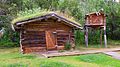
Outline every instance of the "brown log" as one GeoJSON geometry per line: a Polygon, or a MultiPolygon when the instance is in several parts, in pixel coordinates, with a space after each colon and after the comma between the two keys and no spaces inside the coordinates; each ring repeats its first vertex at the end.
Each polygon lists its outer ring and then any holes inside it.
{"type": "Polygon", "coordinates": [[[107,49],[107,41],[106,30],[106,26],[104,26],[104,44],[107,49]]]}
{"type": "Polygon", "coordinates": [[[102,47],[102,27],[100,30],[100,44],[102,47]]]}
{"type": "Polygon", "coordinates": [[[88,29],[89,28],[85,27],[85,42],[87,48],[88,46],[88,29]]]}

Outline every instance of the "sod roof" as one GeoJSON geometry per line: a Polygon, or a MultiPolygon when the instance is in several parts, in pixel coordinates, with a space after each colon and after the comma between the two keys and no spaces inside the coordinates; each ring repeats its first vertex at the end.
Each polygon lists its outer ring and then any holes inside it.
{"type": "Polygon", "coordinates": [[[33,22],[31,21],[38,19],[36,20],[40,20],[40,18],[45,19],[43,17],[49,16],[53,16],[57,18],[59,18],[64,21],[71,24],[71,23],[76,26],[80,28],[81,26],[81,24],[77,22],[76,22],[74,18],[65,14],[58,12],[44,11],[42,12],[40,12],[28,15],[19,17],[15,19],[11,22],[13,25],[16,25],[17,23],[22,24],[29,22],[33,22]]]}

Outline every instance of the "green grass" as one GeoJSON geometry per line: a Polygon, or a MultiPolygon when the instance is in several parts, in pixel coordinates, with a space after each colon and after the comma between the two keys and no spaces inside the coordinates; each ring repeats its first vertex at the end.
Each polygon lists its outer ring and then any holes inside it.
{"type": "Polygon", "coordinates": [[[1,47],[0,52],[0,67],[120,67],[120,60],[113,59],[113,58],[104,54],[89,54],[85,55],[73,56],[57,57],[51,58],[44,58],[31,54],[21,54],[18,49],[19,48],[6,48],[2,49],[1,47]]]}
{"type": "Polygon", "coordinates": [[[39,17],[53,13],[57,14],[57,15],[62,17],[72,22],[81,26],[81,24],[77,22],[76,22],[75,18],[66,14],[64,14],[59,11],[56,11],[52,12],[54,11],[50,11],[44,10],[35,9],[33,10],[29,10],[21,12],[20,13],[19,15],[21,16],[19,16],[10,23],[15,24],[17,22],[23,21],[33,18],[39,17]]]}

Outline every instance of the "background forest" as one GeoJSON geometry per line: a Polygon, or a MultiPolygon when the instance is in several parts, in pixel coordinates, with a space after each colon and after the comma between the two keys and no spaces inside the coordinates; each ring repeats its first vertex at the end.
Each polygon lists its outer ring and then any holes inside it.
{"type": "MultiPolygon", "coordinates": [[[[120,41],[120,3],[115,2],[108,0],[0,0],[0,28],[1,30],[3,26],[5,28],[5,32],[3,37],[0,40],[0,46],[3,47],[8,47],[19,46],[19,38],[18,33],[12,30],[11,21],[15,18],[20,16],[29,15],[34,13],[39,12],[43,10],[55,11],[59,11],[63,13],[67,14],[74,17],[83,27],[85,19],[84,21],[85,14],[92,12],[95,12],[101,10],[99,9],[104,9],[104,11],[107,17],[107,36],[109,40],[113,40],[120,41]]],[[[92,44],[99,44],[99,31],[95,31],[93,35],[91,31],[89,34],[89,43],[92,44]],[[94,38],[93,36],[94,35],[94,38]]],[[[80,31],[75,31],[76,45],[84,44],[84,33],[80,31]]]]}

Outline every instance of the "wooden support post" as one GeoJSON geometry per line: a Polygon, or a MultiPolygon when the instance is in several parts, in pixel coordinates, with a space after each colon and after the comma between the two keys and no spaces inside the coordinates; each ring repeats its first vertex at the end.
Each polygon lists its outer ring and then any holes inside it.
{"type": "Polygon", "coordinates": [[[70,33],[70,38],[71,50],[74,50],[75,49],[75,45],[74,34],[72,30],[70,33]]]}
{"type": "Polygon", "coordinates": [[[102,31],[103,31],[101,27],[100,29],[100,44],[102,47],[102,31]]]}
{"type": "Polygon", "coordinates": [[[89,28],[85,27],[85,42],[87,48],[88,46],[88,29],[89,28]]]}
{"type": "Polygon", "coordinates": [[[71,36],[71,31],[69,32],[69,36],[68,41],[70,45],[71,40],[70,42],[71,36]]]}
{"type": "Polygon", "coordinates": [[[22,45],[21,41],[22,42],[21,38],[22,40],[22,31],[20,31],[20,49],[22,53],[24,53],[22,47],[23,49],[22,45]]]}
{"type": "Polygon", "coordinates": [[[106,18],[104,18],[104,44],[107,49],[107,41],[106,30],[106,18]]]}
{"type": "Polygon", "coordinates": [[[107,49],[107,42],[106,31],[106,26],[104,26],[104,44],[107,49]]]}

